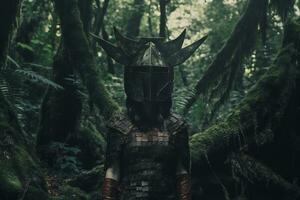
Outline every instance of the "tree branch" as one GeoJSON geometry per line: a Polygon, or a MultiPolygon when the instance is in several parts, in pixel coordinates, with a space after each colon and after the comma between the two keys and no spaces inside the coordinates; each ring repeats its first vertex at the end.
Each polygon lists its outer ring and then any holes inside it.
{"type": "Polygon", "coordinates": [[[0,8],[0,22],[1,26],[0,37],[0,69],[2,69],[6,64],[6,59],[7,51],[9,47],[9,43],[11,38],[11,33],[13,29],[16,24],[16,18],[19,12],[21,3],[21,0],[4,0],[4,2],[2,2],[2,6],[0,8]]]}
{"type": "Polygon", "coordinates": [[[239,55],[241,58],[247,55],[249,55],[255,43],[256,36],[258,29],[259,23],[260,23],[266,8],[267,0],[250,0],[244,13],[235,27],[231,35],[225,44],[222,48],[218,53],[213,61],[208,68],[208,69],[203,76],[197,83],[194,90],[195,94],[189,98],[183,112],[187,113],[188,111],[196,101],[200,95],[206,93],[208,90],[224,72],[228,70],[227,68],[229,67],[228,63],[231,59],[235,51],[239,46],[243,47],[243,53],[239,55]]]}

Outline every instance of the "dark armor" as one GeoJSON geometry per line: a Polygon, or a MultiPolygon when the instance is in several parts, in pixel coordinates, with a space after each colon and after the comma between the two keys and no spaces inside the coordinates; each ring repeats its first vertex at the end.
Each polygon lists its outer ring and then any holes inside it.
{"type": "Polygon", "coordinates": [[[188,141],[188,135],[186,123],[178,116],[170,113],[172,91],[173,89],[174,72],[173,67],[182,63],[205,41],[205,37],[182,49],[183,42],[185,37],[185,30],[177,39],[167,42],[163,42],[162,38],[141,38],[137,40],[133,40],[122,36],[115,28],[115,34],[117,42],[116,46],[98,37],[99,43],[111,58],[125,66],[124,75],[124,86],[127,99],[127,114],[113,116],[108,125],[108,140],[106,160],[106,168],[113,166],[115,162],[120,163],[120,178],[119,182],[120,186],[114,185],[110,179],[105,179],[103,190],[103,195],[104,199],[117,200],[116,188],[120,187],[120,200],[190,200],[190,181],[189,177],[190,161],[188,141]],[[176,174],[178,169],[178,164],[187,171],[183,174],[176,174]]]}
{"type": "Polygon", "coordinates": [[[186,169],[190,169],[190,160],[189,156],[187,126],[185,122],[177,116],[173,114],[166,120],[164,129],[153,129],[148,131],[142,132],[130,122],[129,118],[125,115],[114,117],[108,125],[109,129],[106,163],[109,167],[113,162],[117,160],[121,161],[121,174],[120,185],[121,189],[120,200],[172,200],[176,199],[176,172],[177,162],[180,158],[186,169]]]}

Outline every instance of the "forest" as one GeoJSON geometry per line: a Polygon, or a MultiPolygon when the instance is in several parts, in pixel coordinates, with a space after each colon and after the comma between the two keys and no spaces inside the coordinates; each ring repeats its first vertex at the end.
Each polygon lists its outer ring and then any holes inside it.
{"type": "Polygon", "coordinates": [[[300,0],[51,0],[3,0],[0,7],[0,200],[100,200],[103,177],[107,134],[106,123],[114,114],[124,111],[126,98],[123,87],[123,67],[106,54],[92,34],[116,44],[114,26],[129,38],[148,37],[164,37],[166,41],[175,39],[186,29],[185,47],[208,34],[207,40],[185,63],[175,68],[175,76],[172,111],[183,116],[189,125],[189,141],[192,163],[192,197],[196,200],[300,200],[300,13],[300,0]]]}

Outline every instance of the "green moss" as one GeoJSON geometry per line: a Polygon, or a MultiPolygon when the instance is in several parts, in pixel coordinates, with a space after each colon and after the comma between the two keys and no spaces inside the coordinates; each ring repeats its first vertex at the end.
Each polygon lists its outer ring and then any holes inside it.
{"type": "Polygon", "coordinates": [[[230,139],[232,138],[232,134],[238,134],[239,132],[236,126],[235,125],[224,122],[223,122],[209,128],[205,132],[196,134],[191,137],[190,142],[191,157],[193,161],[197,161],[202,158],[208,154],[208,152],[216,151],[222,148],[228,147],[230,144],[230,139]]]}
{"type": "Polygon", "coordinates": [[[0,193],[18,194],[22,191],[22,184],[18,177],[16,175],[14,171],[9,169],[6,171],[2,171],[3,164],[1,164],[0,185],[0,193]]]}
{"type": "Polygon", "coordinates": [[[7,153],[0,155],[0,199],[16,199],[20,197],[28,186],[27,191],[24,199],[35,200],[31,197],[35,196],[37,199],[41,199],[37,197],[43,197],[43,199],[46,199],[47,195],[43,188],[41,175],[38,167],[30,155],[26,150],[26,148],[20,145],[15,146],[10,148],[5,151],[7,153]],[[27,186],[28,182],[31,185],[27,186]]]}
{"type": "Polygon", "coordinates": [[[68,181],[68,184],[73,187],[77,187],[84,191],[89,192],[99,191],[99,188],[101,188],[102,183],[104,175],[104,166],[102,165],[101,165],[94,167],[92,170],[83,172],[72,180],[68,181]]]}
{"type": "MultiPolygon", "coordinates": [[[[16,146],[15,149],[14,161],[15,163],[15,168],[21,176],[27,175],[31,173],[28,173],[34,169],[35,172],[36,170],[36,174],[39,173],[39,170],[37,165],[30,154],[28,152],[25,148],[20,146],[16,146]]],[[[25,178],[27,177],[22,177],[25,178]]]]}
{"type": "Polygon", "coordinates": [[[14,159],[9,156],[11,155],[8,154],[4,156],[3,153],[0,158],[0,193],[5,194],[5,196],[1,198],[6,198],[7,198],[11,196],[15,197],[21,192],[23,187],[21,182],[14,168],[14,159]]]}

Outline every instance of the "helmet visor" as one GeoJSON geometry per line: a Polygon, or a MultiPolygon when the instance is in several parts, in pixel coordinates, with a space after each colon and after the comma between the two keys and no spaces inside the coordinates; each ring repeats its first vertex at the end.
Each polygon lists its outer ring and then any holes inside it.
{"type": "Polygon", "coordinates": [[[171,99],[172,90],[173,86],[173,81],[171,75],[172,73],[170,72],[168,67],[143,66],[136,67],[128,67],[125,70],[125,76],[124,82],[126,95],[133,100],[140,102],[145,101],[167,101],[171,99]]]}

